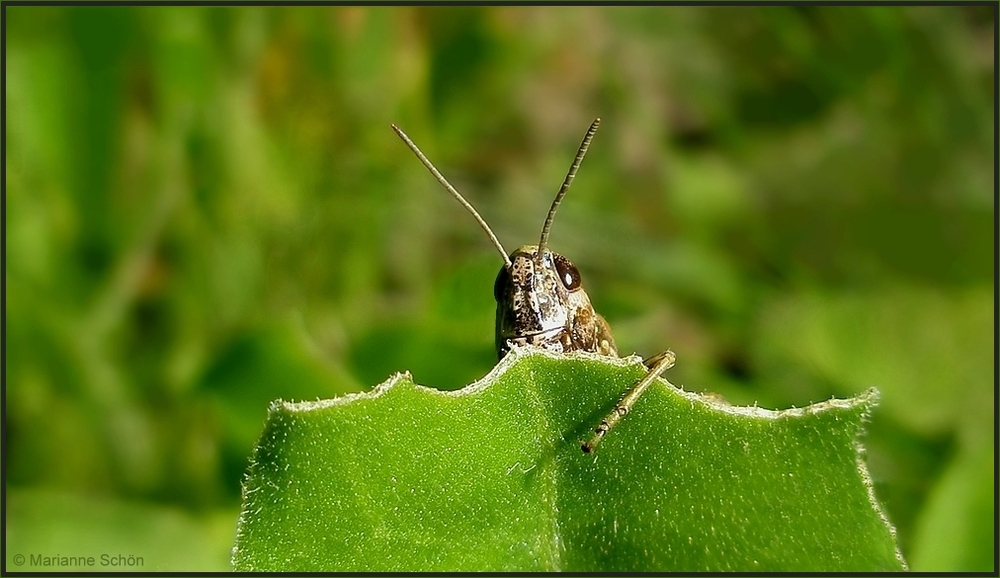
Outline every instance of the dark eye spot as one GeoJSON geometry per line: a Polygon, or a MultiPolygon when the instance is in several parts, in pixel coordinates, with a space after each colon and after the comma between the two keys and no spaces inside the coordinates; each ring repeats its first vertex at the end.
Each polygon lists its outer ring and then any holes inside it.
{"type": "Polygon", "coordinates": [[[495,299],[498,303],[501,302],[505,295],[509,293],[509,288],[511,284],[511,277],[510,273],[506,268],[502,267],[496,278],[494,286],[494,295],[495,299]]]}
{"type": "Polygon", "coordinates": [[[562,283],[567,290],[575,290],[581,286],[581,278],[578,269],[566,258],[558,254],[554,254],[553,259],[556,270],[562,283]]]}

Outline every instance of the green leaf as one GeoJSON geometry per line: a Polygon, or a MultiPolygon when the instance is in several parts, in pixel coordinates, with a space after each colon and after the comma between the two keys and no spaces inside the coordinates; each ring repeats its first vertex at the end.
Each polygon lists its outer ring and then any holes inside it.
{"type": "Polygon", "coordinates": [[[232,561],[237,570],[407,571],[411,570],[624,571],[876,571],[904,569],[891,528],[874,499],[858,439],[878,393],[778,412],[752,407],[735,407],[661,383],[654,385],[592,455],[581,453],[580,442],[645,370],[638,358],[616,359],[586,354],[560,355],[521,348],[505,358],[484,380],[452,393],[416,386],[408,374],[398,375],[369,393],[311,403],[274,402],[244,485],[244,501],[232,561]]]}

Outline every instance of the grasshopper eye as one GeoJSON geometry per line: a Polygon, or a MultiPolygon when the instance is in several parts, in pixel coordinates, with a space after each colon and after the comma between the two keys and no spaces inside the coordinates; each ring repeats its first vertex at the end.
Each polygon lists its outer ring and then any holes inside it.
{"type": "Polygon", "coordinates": [[[509,287],[511,283],[511,277],[509,272],[506,267],[502,267],[496,278],[494,286],[494,297],[499,304],[503,298],[509,291],[509,287]]]}
{"type": "Polygon", "coordinates": [[[577,289],[581,286],[581,276],[576,266],[563,256],[558,254],[553,254],[553,261],[560,280],[566,289],[571,291],[577,289]]]}

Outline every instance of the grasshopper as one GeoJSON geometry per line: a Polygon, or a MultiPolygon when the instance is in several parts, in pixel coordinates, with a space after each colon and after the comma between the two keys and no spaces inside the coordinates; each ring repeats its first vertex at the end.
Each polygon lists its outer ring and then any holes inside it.
{"type": "MultiPolygon", "coordinates": [[[[485,221],[476,210],[441,174],[404,132],[394,124],[392,128],[445,189],[472,214],[500,253],[504,263],[494,283],[494,295],[497,302],[495,342],[498,359],[502,359],[512,347],[532,345],[556,352],[586,351],[607,356],[618,357],[618,351],[608,323],[595,311],[583,287],[579,270],[569,259],[548,249],[548,238],[556,209],[568,191],[600,122],[597,117],[588,129],[570,168],[549,210],[537,245],[524,245],[509,255],[485,221]]],[[[595,427],[592,436],[581,444],[582,452],[591,453],[612,428],[626,416],[639,398],[654,380],[675,364],[674,352],[667,350],[644,361],[648,373],[627,391],[608,415],[595,427]]]]}

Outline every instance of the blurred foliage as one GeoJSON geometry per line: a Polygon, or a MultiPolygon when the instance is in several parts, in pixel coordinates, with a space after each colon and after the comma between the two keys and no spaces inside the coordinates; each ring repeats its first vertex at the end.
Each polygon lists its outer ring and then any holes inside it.
{"type": "MultiPolygon", "coordinates": [[[[584,131],[595,115],[605,119],[552,231],[551,246],[577,262],[597,310],[609,318],[622,352],[654,353],[669,345],[679,356],[670,381],[740,402],[785,408],[878,386],[884,394],[867,442],[873,478],[913,569],[993,570],[993,346],[995,7],[564,7],[442,8],[5,6],[6,484],[31,500],[49,493],[189,510],[200,515],[236,511],[241,476],[270,399],[317,399],[373,386],[396,371],[410,370],[417,381],[453,390],[486,373],[494,363],[492,281],[500,261],[476,226],[388,129],[398,122],[487,219],[509,250],[533,240],[584,131]]],[[[8,510],[8,532],[63,523],[59,510],[38,505],[8,510]]]]}

